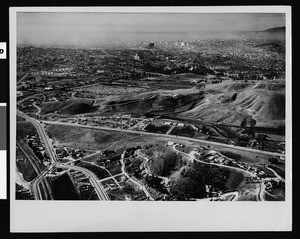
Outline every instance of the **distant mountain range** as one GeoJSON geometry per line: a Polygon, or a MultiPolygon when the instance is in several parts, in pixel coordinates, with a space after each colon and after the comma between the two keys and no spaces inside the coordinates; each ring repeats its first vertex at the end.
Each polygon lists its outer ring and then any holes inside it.
{"type": "Polygon", "coordinates": [[[285,32],[286,28],[285,26],[281,27],[272,28],[268,29],[262,31],[264,32],[285,32]]]}

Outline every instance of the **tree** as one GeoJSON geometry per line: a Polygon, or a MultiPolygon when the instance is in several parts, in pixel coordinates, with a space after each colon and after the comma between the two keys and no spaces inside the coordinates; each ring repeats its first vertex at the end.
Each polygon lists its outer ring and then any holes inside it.
{"type": "Polygon", "coordinates": [[[242,121],[240,126],[243,128],[246,127],[246,119],[245,117],[242,121]]]}

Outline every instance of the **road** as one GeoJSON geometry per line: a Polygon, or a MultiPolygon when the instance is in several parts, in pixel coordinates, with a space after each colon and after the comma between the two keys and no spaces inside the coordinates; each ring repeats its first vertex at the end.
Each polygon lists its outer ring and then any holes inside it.
{"type": "Polygon", "coordinates": [[[30,73],[26,73],[18,82],[17,80],[17,85],[19,83],[27,77],[30,73]]]}
{"type": "MultiPolygon", "coordinates": [[[[206,164],[214,165],[220,167],[227,168],[233,170],[239,171],[243,173],[249,174],[252,177],[257,178],[257,175],[254,174],[246,170],[239,168],[231,166],[215,163],[207,162],[200,160],[196,159],[195,157],[191,158],[191,155],[185,153],[176,149],[176,145],[172,145],[174,146],[172,147],[175,152],[182,154],[186,156],[191,160],[194,160],[201,163],[206,164]]],[[[259,183],[259,193],[258,191],[257,197],[258,201],[264,201],[264,199],[265,185],[263,181],[259,183]]]]}
{"type": "Polygon", "coordinates": [[[55,166],[59,168],[69,169],[73,169],[73,170],[82,172],[83,174],[89,178],[89,180],[94,188],[96,193],[98,196],[100,200],[104,200],[106,201],[110,200],[103,187],[98,183],[98,179],[96,175],[89,170],[85,169],[85,168],[72,165],[64,165],[60,164],[55,166]]]}
{"type": "MultiPolygon", "coordinates": [[[[43,179],[44,181],[45,179],[44,177],[53,169],[53,165],[52,165],[47,169],[46,169],[42,172],[32,181],[31,186],[31,190],[33,195],[36,200],[41,200],[43,199],[40,187],[39,186],[39,185],[43,179]]],[[[44,189],[44,194],[46,194],[46,192],[44,189]]],[[[48,192],[50,189],[51,188],[48,188],[48,192]]],[[[53,199],[52,197],[51,199],[53,199]]],[[[47,201],[47,198],[46,199],[47,201]]]]}
{"type": "Polygon", "coordinates": [[[38,111],[38,112],[34,114],[39,115],[41,111],[41,108],[38,106],[37,106],[35,102],[32,104],[38,111]]]}
{"type": "Polygon", "coordinates": [[[233,191],[235,192],[230,192],[223,194],[219,197],[221,197],[221,199],[225,199],[227,197],[233,196],[230,201],[237,201],[239,194],[237,191],[233,191]]]}
{"type": "MultiPolygon", "coordinates": [[[[140,151],[140,149],[138,150],[137,151],[138,156],[144,159],[142,166],[144,167],[145,171],[148,175],[152,176],[152,173],[151,173],[147,164],[150,160],[149,158],[143,155],[140,151]]],[[[166,177],[164,177],[156,175],[155,176],[163,180],[163,181],[166,186],[169,182],[169,179],[166,177]]],[[[153,155],[152,159],[154,157],[153,155]]]]}
{"type": "MultiPolygon", "coordinates": [[[[114,129],[106,127],[102,127],[85,125],[70,123],[51,121],[42,121],[43,123],[50,124],[63,125],[81,127],[86,128],[106,130],[131,133],[143,135],[160,136],[169,138],[174,139],[179,139],[188,140],[194,142],[202,143],[212,145],[220,146],[252,152],[261,153],[274,156],[283,156],[282,154],[253,149],[236,146],[214,142],[186,137],[170,135],[164,135],[156,133],[145,132],[128,130],[114,129]]],[[[56,156],[52,149],[51,144],[43,128],[40,123],[36,120],[30,117],[18,110],[17,111],[18,114],[30,122],[35,125],[41,138],[44,143],[45,148],[48,154],[51,159],[51,165],[57,165],[57,161],[56,156]]],[[[102,187],[98,184],[96,179],[96,181],[92,183],[99,197],[99,199],[106,200],[106,194],[102,187]]],[[[214,165],[236,170],[245,172],[251,176],[255,177],[257,176],[245,170],[234,167],[212,163],[208,163],[214,165]]],[[[124,170],[124,172],[134,183],[139,185],[143,190],[147,196],[151,199],[150,195],[143,185],[138,183],[130,177],[124,170]]],[[[259,199],[262,201],[264,189],[262,184],[260,187],[259,199]]],[[[82,170],[89,171],[78,166],[75,167],[82,170]]],[[[37,180],[36,186],[38,187],[39,180],[37,180]]],[[[207,163],[207,162],[196,160],[202,163],[207,163]]],[[[68,167],[74,167],[76,166],[65,166],[68,167]]],[[[94,177],[90,177],[92,181],[94,177]]],[[[186,156],[190,157],[187,153],[186,156]]],[[[89,170],[90,175],[92,173],[89,170]]],[[[41,178],[44,176],[42,174],[41,178]]]]}
{"type": "Polygon", "coordinates": [[[139,187],[151,201],[155,201],[154,200],[147,190],[144,185],[141,184],[135,180],[131,177],[130,176],[126,171],[125,168],[124,160],[125,152],[127,151],[124,151],[121,156],[120,160],[121,164],[121,170],[124,175],[131,181],[139,187]]]}
{"type": "MultiPolygon", "coordinates": [[[[40,183],[41,181],[39,177],[42,172],[41,166],[40,166],[38,162],[40,160],[33,154],[34,153],[25,148],[28,146],[23,144],[17,140],[17,145],[22,152],[23,152],[25,156],[29,161],[37,175],[37,177],[30,182],[30,189],[32,193],[35,197],[36,199],[40,199],[42,198],[40,193],[37,192],[41,189],[37,189],[37,187],[35,187],[37,182],[40,183]]],[[[47,179],[44,179],[41,184],[43,191],[45,194],[45,198],[47,199],[51,198],[52,200],[53,198],[50,188],[50,185],[47,179]]]]}
{"type": "Polygon", "coordinates": [[[277,174],[272,168],[266,167],[268,170],[272,171],[277,178],[282,181],[285,182],[285,178],[284,180],[279,174],[278,176],[278,172],[277,174]]]}
{"type": "Polygon", "coordinates": [[[40,123],[36,120],[28,116],[22,112],[18,110],[17,109],[17,114],[25,119],[34,125],[36,128],[40,137],[44,144],[45,149],[47,152],[51,160],[51,164],[48,169],[45,170],[39,174],[32,184],[32,187],[33,193],[36,199],[42,199],[39,184],[44,177],[55,167],[62,167],[70,169],[70,168],[79,171],[83,172],[84,174],[88,176],[91,183],[94,187],[97,194],[101,200],[109,200],[109,198],[106,193],[102,186],[98,184],[97,179],[97,178],[93,173],[86,169],[81,167],[70,165],[62,165],[59,163],[52,147],[52,145],[44,129],[40,123]]]}
{"type": "MultiPolygon", "coordinates": [[[[51,165],[49,168],[52,169],[52,167],[50,167],[57,163],[57,159],[55,154],[54,153],[48,138],[43,128],[38,121],[28,116],[22,112],[18,110],[17,109],[17,114],[25,119],[29,122],[33,124],[37,130],[38,133],[44,145],[46,151],[51,160],[51,165]]],[[[42,198],[39,186],[39,184],[44,177],[44,176],[50,171],[46,170],[44,171],[39,173],[38,177],[35,179],[31,185],[32,192],[36,199],[41,200],[42,198]]],[[[49,189],[51,188],[47,187],[49,191],[49,189]]]]}
{"type": "Polygon", "coordinates": [[[171,132],[175,127],[175,125],[172,125],[168,131],[167,130],[166,135],[169,135],[171,132]]]}
{"type": "Polygon", "coordinates": [[[36,120],[28,116],[22,112],[18,110],[17,109],[17,114],[25,119],[34,125],[36,128],[40,137],[44,144],[45,150],[47,151],[48,155],[50,158],[52,162],[52,164],[56,164],[57,163],[57,159],[55,154],[51,146],[50,140],[49,139],[44,129],[40,123],[36,120]]]}
{"type": "Polygon", "coordinates": [[[226,144],[198,139],[180,136],[170,135],[155,133],[139,131],[126,130],[122,129],[116,129],[107,127],[93,126],[78,124],[74,123],[70,123],[53,121],[47,121],[43,120],[42,122],[47,124],[62,125],[77,127],[81,127],[85,128],[96,129],[112,131],[116,131],[126,133],[132,133],[137,134],[154,136],[159,137],[163,137],[171,139],[177,139],[188,140],[194,142],[211,145],[220,146],[237,150],[247,151],[250,152],[259,153],[272,156],[284,156],[286,155],[274,152],[265,151],[249,148],[248,148],[226,144]]]}

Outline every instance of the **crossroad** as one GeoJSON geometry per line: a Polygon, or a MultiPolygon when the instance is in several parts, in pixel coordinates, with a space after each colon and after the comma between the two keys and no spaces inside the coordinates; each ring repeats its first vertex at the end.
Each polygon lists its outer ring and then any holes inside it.
{"type": "Polygon", "coordinates": [[[237,150],[245,151],[264,154],[266,155],[283,157],[286,155],[278,153],[260,150],[249,148],[238,146],[232,145],[216,142],[193,138],[180,136],[173,135],[169,135],[156,133],[140,131],[136,131],[121,129],[117,129],[113,128],[96,126],[84,125],[75,123],[71,123],[54,121],[47,121],[43,120],[42,122],[47,124],[62,125],[87,128],[94,129],[96,129],[112,131],[116,131],[126,133],[137,134],[163,137],[173,139],[178,139],[187,140],[189,141],[201,143],[206,145],[210,145],[221,146],[227,148],[231,148],[237,150]]]}
{"type": "MultiPolygon", "coordinates": [[[[72,165],[61,164],[57,159],[56,155],[52,147],[50,140],[47,135],[41,123],[72,126],[79,127],[112,131],[115,131],[131,133],[143,135],[147,135],[165,137],[172,139],[178,139],[187,140],[200,143],[226,147],[240,150],[245,151],[266,154],[264,155],[281,156],[285,155],[278,153],[259,150],[237,146],[230,145],[221,143],[186,137],[171,135],[164,135],[156,133],[138,131],[116,129],[105,127],[93,126],[77,124],[64,122],[50,121],[38,121],[35,119],[18,110],[17,109],[17,114],[22,117],[35,126],[42,141],[43,141],[45,149],[51,159],[51,163],[49,167],[38,175],[38,177],[33,181],[32,186],[32,190],[34,195],[36,199],[43,199],[40,191],[39,184],[46,175],[55,167],[63,168],[68,169],[72,169],[81,172],[88,177],[98,196],[100,200],[109,200],[109,198],[101,184],[97,178],[90,170],[80,167],[72,165]]],[[[262,200],[262,196],[264,189],[260,188],[259,198],[262,200]]],[[[177,152],[184,153],[177,150],[173,147],[177,152]]]]}
{"type": "Polygon", "coordinates": [[[42,196],[40,191],[39,184],[44,177],[55,167],[62,167],[68,169],[73,169],[77,171],[80,171],[88,177],[96,192],[100,200],[109,200],[109,198],[106,193],[103,187],[97,182],[97,178],[92,172],[87,169],[80,167],[72,165],[64,165],[60,163],[57,159],[56,155],[51,145],[51,143],[44,129],[40,123],[36,120],[18,110],[17,109],[17,114],[25,119],[29,122],[33,124],[36,128],[40,137],[43,142],[46,151],[51,160],[51,163],[49,167],[38,175],[38,177],[33,181],[32,186],[32,191],[34,195],[37,200],[41,200],[42,196]]]}

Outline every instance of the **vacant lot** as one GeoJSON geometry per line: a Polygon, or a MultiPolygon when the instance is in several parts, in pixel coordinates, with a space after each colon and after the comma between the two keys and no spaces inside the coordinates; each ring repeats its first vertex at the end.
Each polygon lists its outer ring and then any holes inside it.
{"type": "MultiPolygon", "coordinates": [[[[59,125],[48,125],[47,128],[51,133],[49,136],[55,137],[59,144],[66,146],[83,149],[88,150],[100,150],[105,149],[115,143],[119,141],[126,140],[128,139],[128,134],[123,133],[115,131],[110,131],[91,129],[79,127],[71,126],[59,125]]],[[[138,136],[137,134],[132,136],[138,136]]]]}
{"type": "Polygon", "coordinates": [[[99,129],[91,129],[82,127],[61,125],[47,125],[47,130],[51,132],[48,136],[57,141],[58,146],[62,146],[75,148],[89,150],[103,150],[107,149],[114,150],[121,152],[126,148],[130,147],[134,147],[140,145],[144,145],[158,142],[158,138],[153,136],[142,136],[137,133],[124,133],[116,131],[111,131],[99,129]]]}

